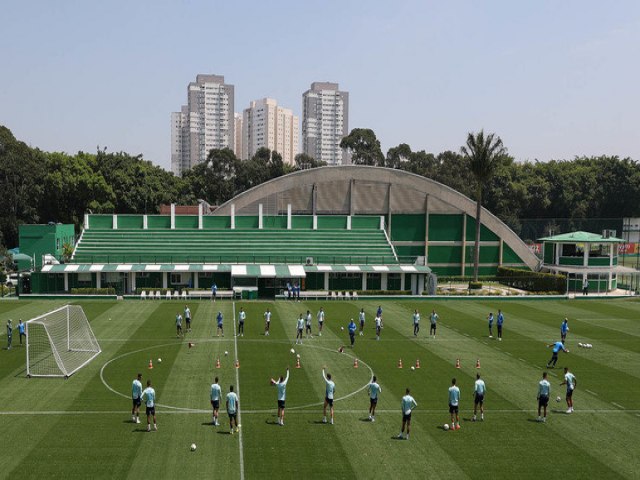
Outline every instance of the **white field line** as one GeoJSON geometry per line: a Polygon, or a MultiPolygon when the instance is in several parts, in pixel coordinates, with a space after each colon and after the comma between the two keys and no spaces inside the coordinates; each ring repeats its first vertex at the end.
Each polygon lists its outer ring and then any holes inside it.
{"type": "MultiPolygon", "coordinates": [[[[124,417],[130,417],[130,412],[125,409],[121,410],[106,410],[102,411],[98,410],[75,410],[25,411],[0,411],[0,416],[47,416],[51,415],[66,416],[93,415],[121,415],[124,417]]],[[[614,413],[633,414],[640,416],[640,410],[626,410],[618,408],[616,409],[591,409],[574,411],[574,414],[610,414],[614,413]]],[[[210,415],[211,409],[169,410],[157,409],[163,415],[210,415]]],[[[486,413],[491,414],[510,414],[535,413],[536,409],[500,409],[498,410],[487,410],[486,413]]],[[[430,415],[441,415],[445,409],[415,409],[412,413],[430,415]]],[[[276,407],[272,409],[266,410],[244,410],[243,413],[247,415],[253,415],[276,414],[276,407]]],[[[336,413],[343,414],[356,414],[368,415],[368,411],[364,408],[360,410],[353,409],[343,410],[338,409],[336,413]]],[[[289,415],[318,415],[318,410],[296,410],[287,414],[289,415]]],[[[399,410],[393,409],[377,409],[375,413],[400,415],[399,410]]],[[[462,409],[461,412],[467,412],[471,413],[473,409],[462,409]]],[[[558,410],[554,413],[562,414],[565,410],[558,410]]]]}
{"type": "MultiPolygon", "coordinates": [[[[244,463],[243,440],[243,430],[240,426],[239,431],[239,449],[240,471],[240,480],[244,480],[244,463]]],[[[234,339],[235,357],[237,363],[239,360],[238,355],[237,334],[236,323],[236,319],[235,300],[232,305],[232,310],[234,329],[234,339]]],[[[238,368],[235,369],[236,383],[236,389],[238,397],[240,398],[239,373],[238,368]]],[[[238,407],[237,414],[237,425],[241,425],[241,411],[238,407]]]]}
{"type": "Polygon", "coordinates": [[[586,389],[585,390],[586,392],[591,394],[595,396],[598,396],[598,394],[590,390],[586,389]]]}
{"type": "Polygon", "coordinates": [[[615,402],[611,402],[611,404],[623,410],[624,410],[624,407],[621,405],[615,402]]]}

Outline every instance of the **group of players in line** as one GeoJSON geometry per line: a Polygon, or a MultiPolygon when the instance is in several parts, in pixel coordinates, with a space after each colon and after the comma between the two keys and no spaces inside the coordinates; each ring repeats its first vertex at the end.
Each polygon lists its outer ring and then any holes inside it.
{"type": "MultiPolygon", "coordinates": [[[[145,400],[147,419],[147,431],[151,431],[151,418],[156,431],[155,401],[156,395],[149,379],[146,388],[143,392],[141,381],[142,375],[138,374],[132,385],[132,421],[139,423],[139,408],[145,400]]],[[[401,401],[402,423],[401,430],[397,438],[409,439],[412,410],[418,406],[408,387],[401,401]]],[[[546,422],[551,387],[547,372],[543,372],[542,379],[538,384],[537,400],[538,404],[538,421],[546,422]]],[[[461,429],[459,415],[460,390],[454,377],[448,390],[449,412],[451,416],[451,430],[455,431],[461,429]]],[[[323,407],[323,423],[327,423],[327,408],[330,414],[329,424],[334,424],[334,405],[335,383],[323,367],[322,373],[325,384],[325,397],[323,407]]],[[[269,381],[277,388],[277,409],[278,425],[284,426],[286,388],[289,378],[289,367],[285,375],[269,381]]],[[[237,421],[239,406],[239,399],[232,384],[225,399],[225,404],[230,424],[230,434],[237,432],[240,426],[237,421]]],[[[474,409],[472,421],[477,421],[477,411],[480,410],[480,420],[484,421],[484,399],[486,392],[486,384],[477,372],[474,387],[474,409]]],[[[547,368],[554,368],[557,362],[559,351],[569,353],[564,344],[569,330],[567,317],[560,327],[561,340],[547,346],[553,348],[552,357],[547,364],[547,368]]],[[[305,317],[301,312],[296,323],[296,344],[301,344],[305,329],[307,338],[312,336],[312,314],[308,309],[305,317]]],[[[375,375],[367,388],[369,395],[369,421],[374,422],[377,403],[382,390],[375,375]]],[[[567,414],[573,413],[573,392],[577,384],[576,376],[564,367],[564,381],[560,385],[566,387],[567,414]]],[[[219,426],[218,416],[222,392],[216,376],[210,391],[210,397],[213,413],[212,425],[219,426]]],[[[383,327],[381,306],[378,306],[375,319],[376,340],[380,340],[380,334],[383,327]]],[[[430,315],[430,337],[435,338],[439,317],[434,309],[430,315]]],[[[238,316],[238,327],[237,336],[243,337],[246,313],[241,307],[238,316]]],[[[498,341],[502,341],[504,315],[499,309],[496,321],[498,341]]],[[[352,318],[347,327],[352,348],[355,342],[357,327],[352,318]]],[[[325,312],[321,307],[316,316],[318,324],[318,335],[321,337],[325,319],[325,312]]],[[[417,336],[420,329],[420,315],[417,309],[413,313],[413,335],[417,336]]],[[[270,335],[271,312],[268,308],[264,313],[265,325],[265,337],[270,335]]],[[[222,312],[217,313],[217,336],[224,336],[222,312]]],[[[187,331],[191,331],[191,313],[189,307],[185,306],[184,315],[187,331]]],[[[182,325],[182,316],[179,312],[176,316],[177,337],[183,336],[182,325]]],[[[365,312],[362,308],[359,314],[360,336],[364,336],[365,312]]],[[[488,318],[489,338],[493,338],[494,314],[489,312],[488,318]]]]}

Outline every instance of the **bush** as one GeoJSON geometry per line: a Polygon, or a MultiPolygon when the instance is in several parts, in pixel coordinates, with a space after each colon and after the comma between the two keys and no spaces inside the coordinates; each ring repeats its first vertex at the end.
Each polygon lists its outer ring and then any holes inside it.
{"type": "Polygon", "coordinates": [[[358,296],[365,295],[374,296],[397,295],[411,295],[411,290],[368,290],[364,291],[358,290],[354,292],[357,292],[358,296]]]}
{"type": "Polygon", "coordinates": [[[116,293],[115,288],[111,287],[107,288],[71,288],[71,294],[92,295],[115,295],[116,293]]]}
{"type": "Polygon", "coordinates": [[[469,289],[472,290],[477,290],[482,289],[482,282],[478,282],[470,281],[469,284],[469,289]]]}
{"type": "Polygon", "coordinates": [[[549,292],[562,294],[566,293],[566,277],[562,275],[529,271],[503,267],[499,267],[497,271],[497,276],[501,284],[516,288],[530,292],[535,292],[538,294],[545,294],[549,292]]]}

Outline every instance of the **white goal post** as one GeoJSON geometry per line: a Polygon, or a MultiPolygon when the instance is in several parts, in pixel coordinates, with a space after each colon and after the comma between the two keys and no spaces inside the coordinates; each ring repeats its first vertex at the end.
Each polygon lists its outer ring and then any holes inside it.
{"type": "Polygon", "coordinates": [[[28,377],[68,377],[86,365],[102,351],[81,306],[75,305],[67,305],[27,321],[26,326],[26,368],[28,377]]]}

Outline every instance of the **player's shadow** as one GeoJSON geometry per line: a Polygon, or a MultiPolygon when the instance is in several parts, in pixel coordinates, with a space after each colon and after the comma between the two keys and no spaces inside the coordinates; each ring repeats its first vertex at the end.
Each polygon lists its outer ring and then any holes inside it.
{"type": "Polygon", "coordinates": [[[207,421],[209,422],[203,422],[202,421],[201,426],[206,426],[211,427],[215,426],[211,423],[213,422],[207,421]]]}
{"type": "Polygon", "coordinates": [[[232,435],[230,431],[229,430],[221,431],[223,430],[219,430],[215,433],[222,435],[232,435]]]}
{"type": "Polygon", "coordinates": [[[535,418],[528,418],[527,420],[528,422],[537,423],[545,423],[539,421],[535,418]]]}
{"type": "Polygon", "coordinates": [[[436,425],[436,429],[438,429],[444,431],[449,431],[449,429],[445,429],[443,425],[438,425],[437,427],[436,425]]]}
{"type": "Polygon", "coordinates": [[[318,425],[329,425],[329,422],[324,422],[321,420],[309,420],[308,423],[318,425]]]}
{"type": "Polygon", "coordinates": [[[369,417],[363,417],[359,419],[362,423],[363,422],[371,423],[371,421],[369,417]]]}
{"type": "Polygon", "coordinates": [[[269,419],[265,420],[265,423],[269,425],[279,425],[278,421],[276,420],[272,420],[269,419]]]}

